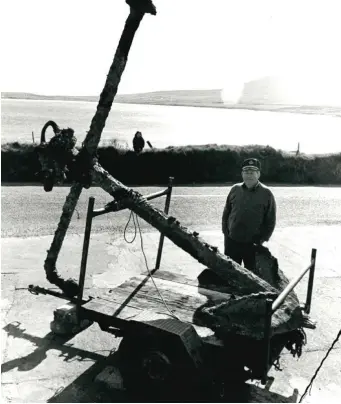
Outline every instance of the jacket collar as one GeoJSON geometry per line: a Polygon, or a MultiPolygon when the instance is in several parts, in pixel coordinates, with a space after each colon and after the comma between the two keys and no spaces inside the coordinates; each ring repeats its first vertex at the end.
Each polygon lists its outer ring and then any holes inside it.
{"type": "Polygon", "coordinates": [[[247,187],[244,181],[242,184],[242,187],[247,190],[254,191],[260,186],[260,181],[258,181],[255,186],[250,189],[248,188],[247,187]]]}

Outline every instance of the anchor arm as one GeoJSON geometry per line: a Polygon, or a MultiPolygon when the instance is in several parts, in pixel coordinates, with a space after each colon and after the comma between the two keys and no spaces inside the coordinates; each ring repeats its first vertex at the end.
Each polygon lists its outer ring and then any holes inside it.
{"type": "Polygon", "coordinates": [[[140,194],[127,187],[119,181],[114,178],[97,163],[93,169],[93,178],[102,189],[107,192],[146,221],[161,232],[175,244],[188,253],[194,258],[211,269],[236,288],[240,293],[245,294],[259,292],[272,292],[278,295],[278,291],[265,281],[250,271],[242,267],[229,258],[217,251],[215,247],[211,246],[193,232],[182,226],[176,219],[169,216],[153,206],[140,194]]]}
{"type": "MultiPolygon", "coordinates": [[[[151,0],[128,0],[126,1],[130,8],[130,12],[124,28],[111,66],[103,89],[100,98],[95,115],[92,120],[89,131],[84,141],[83,146],[90,158],[95,154],[108,116],[124,70],[127,62],[128,54],[136,32],[145,13],[156,14],[156,10],[151,0]]],[[[48,280],[62,289],[64,293],[71,296],[75,296],[78,292],[78,285],[72,280],[63,280],[58,273],[56,268],[56,264],[63,241],[82,190],[82,185],[77,183],[72,186],[64,204],[62,214],[44,265],[45,272],[48,280]]]]}

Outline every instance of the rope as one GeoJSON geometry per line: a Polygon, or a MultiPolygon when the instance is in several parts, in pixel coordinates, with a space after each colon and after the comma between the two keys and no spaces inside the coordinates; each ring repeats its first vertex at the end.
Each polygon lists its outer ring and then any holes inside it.
{"type": "Polygon", "coordinates": [[[312,385],[314,381],[314,380],[316,377],[324,362],[334,347],[334,346],[338,341],[340,337],[341,333],[341,329],[340,329],[335,339],[330,347],[327,352],[325,356],[322,360],[320,364],[316,370],[315,373],[311,379],[302,396],[301,397],[299,402],[301,403],[309,390],[309,395],[311,392],[312,385]]]}
{"type": "Polygon", "coordinates": [[[153,284],[161,299],[170,316],[180,321],[181,321],[170,309],[163,297],[159,289],[156,284],[153,276],[149,268],[147,258],[144,251],[143,240],[142,234],[138,218],[139,217],[135,214],[136,218],[136,222],[135,221],[134,214],[132,210],[128,221],[125,227],[124,232],[124,238],[126,242],[131,243],[135,240],[137,232],[136,225],[137,223],[137,225],[139,232],[141,245],[141,249],[143,254],[146,267],[149,275],[152,280],[153,284]],[[132,240],[133,241],[128,241],[125,234],[129,223],[131,219],[131,217],[133,217],[134,227],[134,236],[132,240]]]}
{"type": "Polygon", "coordinates": [[[136,237],[137,233],[135,219],[133,213],[133,211],[131,211],[129,218],[124,230],[124,240],[128,243],[133,243],[136,237]],[[133,218],[134,226],[134,236],[132,240],[131,241],[127,240],[126,235],[126,231],[131,219],[132,218],[133,218]]]}

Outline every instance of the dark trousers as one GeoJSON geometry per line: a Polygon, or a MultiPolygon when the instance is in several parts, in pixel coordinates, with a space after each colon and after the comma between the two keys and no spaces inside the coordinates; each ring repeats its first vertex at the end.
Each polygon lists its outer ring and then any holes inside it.
{"type": "Polygon", "coordinates": [[[254,243],[244,243],[238,242],[233,240],[227,236],[225,236],[224,250],[224,254],[229,257],[234,261],[241,265],[243,261],[243,263],[245,268],[251,271],[255,272],[256,261],[254,243]]]}

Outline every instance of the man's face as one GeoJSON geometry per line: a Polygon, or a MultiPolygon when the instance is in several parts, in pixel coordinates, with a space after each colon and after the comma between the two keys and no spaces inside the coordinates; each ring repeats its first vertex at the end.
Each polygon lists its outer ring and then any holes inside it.
{"type": "Polygon", "coordinates": [[[260,175],[260,171],[258,170],[248,168],[242,170],[242,177],[245,184],[248,188],[251,188],[256,185],[259,179],[260,175]]]}

